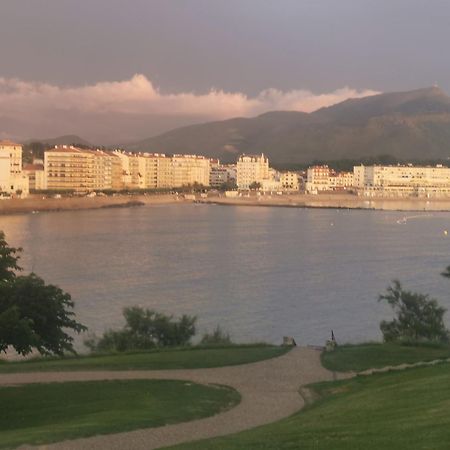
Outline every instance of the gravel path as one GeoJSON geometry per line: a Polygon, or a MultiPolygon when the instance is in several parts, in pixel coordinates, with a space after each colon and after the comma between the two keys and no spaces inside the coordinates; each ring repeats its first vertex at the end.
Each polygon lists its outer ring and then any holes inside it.
{"type": "MultiPolygon", "coordinates": [[[[241,403],[231,410],[211,417],[184,423],[115,434],[90,437],[67,441],[41,447],[47,449],[72,449],[76,450],[99,449],[154,449],[184,442],[230,434],[279,420],[292,414],[304,406],[305,401],[299,394],[300,386],[314,382],[336,379],[336,375],[322,367],[320,360],[320,352],[316,349],[304,347],[296,347],[283,356],[251,364],[208,369],[137,371],[112,371],[32,373],[12,374],[0,374],[0,385],[15,385],[27,383],[100,380],[125,379],[157,379],[188,380],[199,383],[228,385],[239,391],[242,397],[241,403]]],[[[339,374],[340,378],[348,375],[339,374]]]]}

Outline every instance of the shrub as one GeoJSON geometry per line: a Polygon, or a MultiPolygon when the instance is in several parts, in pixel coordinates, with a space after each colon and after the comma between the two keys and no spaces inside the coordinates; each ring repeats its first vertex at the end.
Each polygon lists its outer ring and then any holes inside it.
{"type": "Polygon", "coordinates": [[[404,290],[399,281],[394,280],[393,285],[388,287],[387,293],[379,296],[379,301],[386,301],[394,310],[396,317],[391,321],[381,321],[380,326],[385,342],[433,342],[445,343],[449,341],[449,333],[445,326],[443,319],[446,309],[438,305],[437,301],[426,295],[414,292],[404,290]]]}
{"type": "Polygon", "coordinates": [[[222,330],[219,324],[212,333],[208,333],[208,332],[203,335],[201,340],[200,345],[231,345],[232,341],[230,335],[222,330]]]}
{"type": "Polygon", "coordinates": [[[123,314],[127,324],[120,330],[109,330],[105,332],[101,338],[91,337],[84,342],[87,347],[92,351],[120,351],[151,349],[155,347],[163,347],[184,346],[190,344],[190,339],[195,335],[196,329],[195,327],[196,317],[184,315],[178,320],[174,320],[173,316],[169,316],[147,309],[136,307],[132,307],[124,308],[123,314]]]}

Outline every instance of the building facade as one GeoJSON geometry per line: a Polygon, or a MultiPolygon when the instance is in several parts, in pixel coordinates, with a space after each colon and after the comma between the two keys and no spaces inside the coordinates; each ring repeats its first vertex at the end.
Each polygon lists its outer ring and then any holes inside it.
{"type": "Polygon", "coordinates": [[[29,184],[28,177],[23,173],[22,162],[22,145],[9,141],[0,141],[0,193],[8,195],[17,195],[23,197],[27,196],[29,192],[29,184]]]}
{"type": "Polygon", "coordinates": [[[115,156],[100,150],[90,150],[82,149],[72,146],[57,146],[53,149],[46,151],[44,157],[44,168],[46,189],[50,190],[65,191],[88,192],[99,190],[111,190],[113,185],[113,159],[115,156]]]}
{"type": "Polygon", "coordinates": [[[42,190],[46,190],[45,177],[44,164],[35,163],[31,164],[25,164],[23,167],[23,173],[28,177],[29,183],[29,190],[31,191],[42,190]]]}
{"type": "Polygon", "coordinates": [[[264,180],[269,180],[269,161],[263,154],[259,155],[244,155],[246,154],[240,156],[237,162],[237,185],[239,189],[249,189],[252,184],[255,183],[263,184],[264,180]]]}
{"type": "Polygon", "coordinates": [[[394,197],[446,197],[450,196],[450,168],[440,165],[434,166],[421,166],[423,167],[409,165],[397,166],[362,166],[354,166],[354,181],[355,187],[360,195],[371,196],[394,197]]]}
{"type": "Polygon", "coordinates": [[[317,193],[325,191],[340,191],[352,189],[354,184],[354,174],[351,172],[337,172],[325,165],[313,166],[307,169],[307,178],[305,188],[308,193],[317,193]]]}
{"type": "Polygon", "coordinates": [[[207,187],[210,185],[210,160],[204,156],[190,155],[173,155],[171,159],[172,181],[172,187],[180,187],[197,185],[201,185],[207,187]]]}
{"type": "Polygon", "coordinates": [[[299,177],[297,173],[288,171],[289,172],[282,172],[280,175],[280,180],[282,189],[286,191],[299,191],[300,186],[299,181],[299,177]]]}

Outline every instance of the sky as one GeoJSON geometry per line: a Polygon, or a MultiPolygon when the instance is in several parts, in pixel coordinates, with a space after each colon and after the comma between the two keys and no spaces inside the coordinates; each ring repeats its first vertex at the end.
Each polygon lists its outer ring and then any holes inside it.
{"type": "Polygon", "coordinates": [[[77,134],[97,144],[130,142],[154,135],[178,126],[239,116],[251,117],[271,110],[294,110],[307,112],[350,98],[391,91],[409,90],[438,84],[444,91],[450,92],[450,60],[448,56],[450,37],[450,2],[445,0],[128,0],[0,0],[0,138],[26,139],[51,137],[64,134],[77,134]]]}

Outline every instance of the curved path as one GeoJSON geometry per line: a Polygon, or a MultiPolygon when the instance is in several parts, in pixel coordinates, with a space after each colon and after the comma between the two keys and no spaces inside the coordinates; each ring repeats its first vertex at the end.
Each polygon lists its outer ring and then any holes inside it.
{"type": "MultiPolygon", "coordinates": [[[[230,434],[279,420],[296,412],[304,406],[305,401],[299,394],[300,386],[315,382],[336,379],[336,374],[324,369],[320,362],[320,351],[306,347],[297,347],[282,356],[259,362],[244,365],[205,369],[182,370],[65,372],[0,374],[0,385],[15,385],[29,383],[125,379],[159,379],[188,380],[199,383],[228,385],[238,390],[242,397],[240,404],[226,412],[210,417],[183,423],[114,434],[84,438],[47,445],[41,448],[50,449],[72,449],[76,450],[99,449],[142,449],[149,450],[185,442],[230,434]]],[[[347,374],[339,374],[339,378],[347,377],[347,374]]]]}

